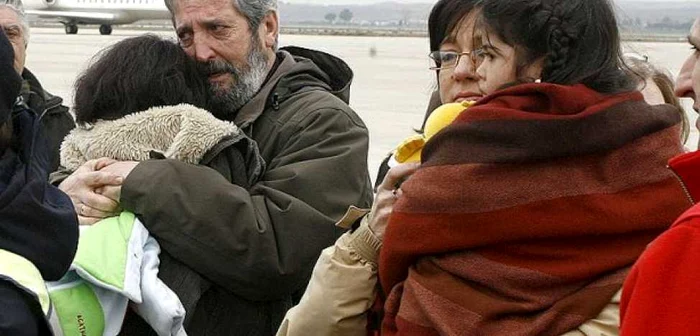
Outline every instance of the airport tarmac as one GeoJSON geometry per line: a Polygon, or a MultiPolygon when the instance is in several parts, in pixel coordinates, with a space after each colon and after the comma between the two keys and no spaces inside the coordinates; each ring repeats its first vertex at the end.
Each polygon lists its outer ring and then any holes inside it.
{"type": "MultiPolygon", "coordinates": [[[[377,167],[386,154],[402,139],[412,134],[414,128],[420,127],[429,96],[435,86],[435,74],[428,70],[428,42],[427,38],[407,37],[377,37],[281,35],[279,45],[297,45],[329,52],[344,59],[354,71],[355,75],[351,91],[351,105],[366,123],[370,131],[369,167],[372,178],[376,175],[377,167]],[[372,48],[377,51],[374,56],[369,52],[372,48]]],[[[145,33],[145,31],[121,30],[117,26],[111,36],[100,36],[96,29],[89,27],[81,29],[78,35],[66,35],[62,28],[32,28],[26,67],[34,72],[48,91],[64,98],[66,105],[72,105],[73,82],[98,51],[124,38],[145,33]]],[[[690,51],[684,43],[634,43],[627,47],[649,55],[650,59],[668,68],[675,74],[690,51]]],[[[692,132],[688,147],[695,150],[698,140],[698,130],[691,126],[692,132]]],[[[152,33],[164,36],[174,37],[174,33],[169,31],[158,31],[152,33]]],[[[692,121],[691,125],[695,124],[695,113],[689,112],[692,121]]]]}

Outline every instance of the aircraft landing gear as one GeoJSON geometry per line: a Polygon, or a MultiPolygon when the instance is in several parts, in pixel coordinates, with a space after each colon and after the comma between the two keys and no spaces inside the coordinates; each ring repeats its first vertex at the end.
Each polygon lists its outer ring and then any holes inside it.
{"type": "Polygon", "coordinates": [[[77,24],[72,23],[69,23],[65,24],[65,30],[66,34],[72,35],[77,34],[78,30],[78,28],[77,24]]]}
{"type": "Polygon", "coordinates": [[[103,35],[110,35],[112,32],[112,26],[107,24],[102,24],[104,25],[100,25],[99,30],[100,34],[103,35]]]}

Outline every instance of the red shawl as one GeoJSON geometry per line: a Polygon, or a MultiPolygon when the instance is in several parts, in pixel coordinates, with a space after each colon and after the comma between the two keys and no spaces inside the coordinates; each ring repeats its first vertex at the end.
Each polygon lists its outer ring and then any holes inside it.
{"type": "Polygon", "coordinates": [[[382,288],[388,293],[381,335],[560,335],[597,316],[620,288],[629,269],[649,242],[669,226],[690,204],[679,183],[666,166],[668,159],[682,152],[678,112],[668,105],[652,107],[646,104],[638,92],[606,96],[580,85],[525,84],[513,87],[484,98],[431,140],[423,152],[423,167],[402,186],[404,192],[395,209],[386,232],[380,258],[380,277],[382,288]]]}

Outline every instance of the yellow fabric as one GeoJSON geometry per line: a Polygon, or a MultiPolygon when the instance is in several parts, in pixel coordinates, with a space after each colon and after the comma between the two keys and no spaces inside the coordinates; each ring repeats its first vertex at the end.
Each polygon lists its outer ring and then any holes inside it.
{"type": "Polygon", "coordinates": [[[451,103],[442,105],[434,110],[430,115],[425,124],[424,134],[419,135],[415,135],[408,138],[401,142],[394,152],[394,156],[397,162],[401,163],[416,162],[420,162],[422,149],[432,136],[436,134],[445,127],[454,121],[458,115],[466,109],[475,103],[471,101],[467,101],[460,103],[451,103]]]}
{"type": "Polygon", "coordinates": [[[30,291],[37,296],[44,314],[48,314],[50,305],[50,301],[47,289],[44,281],[38,269],[29,261],[23,257],[4,250],[0,250],[0,275],[10,279],[21,286],[25,289],[30,291]]]}
{"type": "Polygon", "coordinates": [[[396,149],[394,154],[396,161],[401,163],[412,162],[420,162],[421,151],[425,144],[425,139],[423,135],[415,135],[402,141],[396,149]]]}

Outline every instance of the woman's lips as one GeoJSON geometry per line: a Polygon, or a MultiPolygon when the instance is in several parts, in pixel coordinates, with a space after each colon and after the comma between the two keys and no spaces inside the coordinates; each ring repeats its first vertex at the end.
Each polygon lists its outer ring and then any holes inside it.
{"type": "Polygon", "coordinates": [[[455,96],[454,101],[460,103],[466,101],[476,101],[483,97],[483,95],[469,92],[470,93],[461,93],[455,96]]]}

